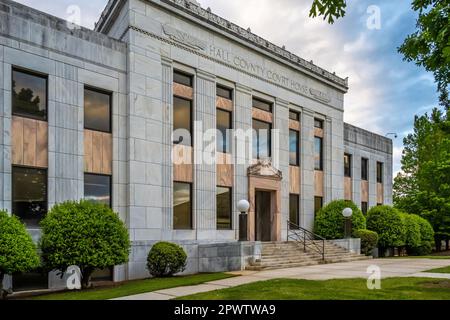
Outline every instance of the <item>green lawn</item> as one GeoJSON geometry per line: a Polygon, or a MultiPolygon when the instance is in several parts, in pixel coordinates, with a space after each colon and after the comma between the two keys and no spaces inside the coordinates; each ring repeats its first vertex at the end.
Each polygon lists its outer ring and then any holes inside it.
{"type": "Polygon", "coordinates": [[[414,256],[396,257],[386,257],[386,259],[450,259],[450,256],[445,256],[433,255],[429,255],[427,256],[414,256]]]}
{"type": "Polygon", "coordinates": [[[446,266],[448,267],[439,268],[425,271],[425,272],[430,273],[450,273],[450,266],[446,266]]]}
{"type": "Polygon", "coordinates": [[[189,296],[180,298],[179,300],[290,300],[428,300],[432,299],[445,300],[450,299],[450,280],[418,278],[389,278],[381,281],[382,290],[367,290],[366,279],[345,279],[322,281],[301,280],[287,279],[279,279],[254,283],[226,289],[189,296]]]}
{"type": "Polygon", "coordinates": [[[29,298],[33,300],[104,300],[138,294],[176,287],[195,285],[211,281],[233,277],[233,275],[221,273],[208,274],[208,273],[189,276],[166,278],[158,278],[133,281],[118,285],[114,287],[91,289],[83,291],[75,291],[56,293],[38,296],[29,298]]]}

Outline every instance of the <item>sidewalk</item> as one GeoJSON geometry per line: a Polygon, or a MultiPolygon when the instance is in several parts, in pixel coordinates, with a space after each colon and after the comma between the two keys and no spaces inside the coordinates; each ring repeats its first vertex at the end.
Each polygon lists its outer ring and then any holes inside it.
{"type": "Polygon", "coordinates": [[[434,273],[421,273],[424,271],[437,268],[450,266],[450,259],[375,259],[333,264],[318,265],[296,268],[272,270],[256,272],[251,271],[233,272],[239,276],[232,278],[214,281],[199,285],[174,288],[120,298],[114,300],[168,300],[189,295],[223,289],[237,286],[260,281],[283,278],[314,280],[323,280],[353,278],[364,278],[368,277],[367,268],[370,266],[380,266],[382,278],[395,277],[417,277],[450,279],[450,274],[434,273]]]}

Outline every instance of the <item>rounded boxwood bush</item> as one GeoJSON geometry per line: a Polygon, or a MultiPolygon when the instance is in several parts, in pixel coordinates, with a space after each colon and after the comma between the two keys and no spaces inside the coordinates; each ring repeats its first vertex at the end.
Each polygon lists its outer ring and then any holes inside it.
{"type": "Polygon", "coordinates": [[[434,240],[434,236],[435,234],[433,228],[429,222],[425,219],[417,215],[410,215],[412,220],[413,218],[419,226],[420,229],[421,241],[419,245],[415,247],[410,248],[410,255],[426,255],[431,253],[434,240]]]}
{"type": "Polygon", "coordinates": [[[185,270],[186,266],[187,255],[186,254],[182,247],[174,243],[164,242],[159,242],[154,245],[151,249],[148,255],[147,262],[147,267],[151,275],[155,277],[168,277],[185,270]]]}
{"type": "Polygon", "coordinates": [[[17,273],[21,273],[30,271],[36,268],[40,265],[40,260],[34,244],[30,235],[27,231],[24,224],[15,216],[9,216],[6,211],[0,211],[0,299],[5,298],[8,293],[3,287],[3,280],[5,275],[9,275],[17,273]]]}
{"type": "Polygon", "coordinates": [[[378,235],[376,232],[365,229],[361,229],[354,232],[354,236],[361,239],[361,253],[365,254],[366,255],[370,255],[372,254],[372,250],[377,247],[378,241],[378,235]]]}
{"type": "Polygon", "coordinates": [[[344,238],[344,224],[345,220],[341,212],[347,207],[353,209],[352,222],[352,230],[366,229],[366,220],[361,210],[351,201],[341,200],[337,200],[332,202],[320,209],[316,216],[315,223],[315,233],[327,239],[340,239],[344,238]]]}
{"type": "Polygon", "coordinates": [[[90,278],[95,269],[103,269],[128,262],[130,246],[129,236],[126,226],[112,209],[105,205],[83,200],[78,202],[69,201],[54,206],[41,222],[42,232],[41,244],[44,266],[49,270],[55,270],[66,271],[69,266],[78,266],[82,274],[82,286],[86,289],[90,284],[90,278]]]}
{"type": "Polygon", "coordinates": [[[377,233],[379,238],[378,243],[382,248],[402,246],[405,244],[405,226],[400,211],[390,206],[384,205],[382,206],[377,206],[370,209],[367,215],[367,229],[368,229],[377,233]]]}
{"type": "Polygon", "coordinates": [[[401,213],[401,217],[402,217],[405,228],[405,245],[409,248],[418,247],[421,243],[421,237],[420,226],[416,219],[415,219],[413,215],[408,214],[404,213],[401,213]]]}

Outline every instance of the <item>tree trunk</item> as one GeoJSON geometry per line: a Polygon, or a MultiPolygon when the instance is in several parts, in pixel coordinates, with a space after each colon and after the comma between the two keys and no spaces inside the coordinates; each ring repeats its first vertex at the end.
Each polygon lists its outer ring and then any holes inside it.
{"type": "Polygon", "coordinates": [[[84,268],[82,271],[82,277],[81,281],[82,289],[86,289],[90,287],[91,283],[90,285],[91,276],[94,270],[95,269],[91,268],[87,267],[89,268],[84,268]]]}
{"type": "Polygon", "coordinates": [[[438,237],[436,237],[435,240],[436,251],[439,252],[441,251],[441,239],[438,237]]]}
{"type": "Polygon", "coordinates": [[[449,243],[450,239],[447,238],[446,241],[446,251],[449,251],[449,243]]]}

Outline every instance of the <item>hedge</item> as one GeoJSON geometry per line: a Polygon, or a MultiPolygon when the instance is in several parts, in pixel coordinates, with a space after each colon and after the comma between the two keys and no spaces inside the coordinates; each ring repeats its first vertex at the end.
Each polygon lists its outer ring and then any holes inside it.
{"type": "Polygon", "coordinates": [[[361,230],[356,230],[354,233],[355,238],[360,238],[361,240],[361,253],[365,254],[366,255],[371,255],[374,248],[376,248],[378,243],[378,235],[376,232],[364,229],[359,229],[361,230]]]}
{"type": "Polygon", "coordinates": [[[366,229],[366,220],[360,209],[351,201],[341,200],[336,200],[323,207],[317,214],[315,221],[315,233],[327,239],[340,239],[344,238],[344,218],[341,212],[346,208],[350,208],[353,210],[352,221],[352,230],[366,229]]]}
{"type": "Polygon", "coordinates": [[[405,225],[400,211],[390,206],[385,205],[381,206],[372,207],[367,214],[367,229],[368,229],[377,233],[379,238],[378,243],[381,248],[396,247],[405,245],[406,233],[405,225]]]}

